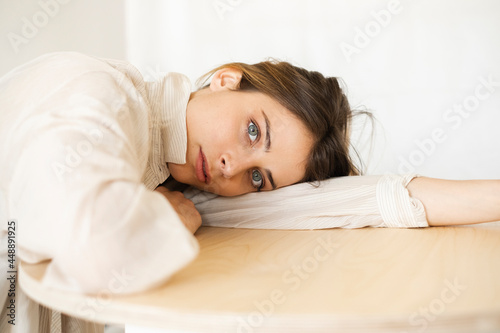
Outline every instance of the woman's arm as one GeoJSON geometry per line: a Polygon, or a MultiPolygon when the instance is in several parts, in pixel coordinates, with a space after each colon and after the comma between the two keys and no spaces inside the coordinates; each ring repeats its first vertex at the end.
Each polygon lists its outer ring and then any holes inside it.
{"type": "Polygon", "coordinates": [[[247,194],[236,197],[223,197],[193,189],[189,189],[183,193],[194,202],[203,219],[203,225],[210,226],[267,229],[314,229],[337,228],[390,227],[405,228],[428,227],[423,204],[411,198],[406,187],[414,175],[395,175],[387,174],[372,176],[350,176],[333,178],[322,181],[318,187],[308,183],[301,183],[273,190],[247,194]]]}
{"type": "Polygon", "coordinates": [[[425,208],[427,219],[430,226],[458,225],[479,223],[496,221],[500,221],[500,180],[446,180],[421,177],[417,177],[410,182],[407,187],[412,197],[421,201],[425,208]]]}
{"type": "Polygon", "coordinates": [[[179,207],[173,207],[160,192],[149,190],[141,181],[149,151],[149,109],[147,101],[143,97],[139,74],[119,67],[124,73],[97,59],[74,53],[57,53],[41,57],[13,71],[0,82],[0,159],[3,163],[0,180],[2,190],[6,188],[7,216],[18,220],[23,232],[19,233],[20,259],[32,263],[51,258],[42,282],[45,287],[76,292],[98,293],[107,290],[113,294],[138,292],[160,284],[194,259],[200,250],[196,239],[186,227],[178,213],[179,207]]]}

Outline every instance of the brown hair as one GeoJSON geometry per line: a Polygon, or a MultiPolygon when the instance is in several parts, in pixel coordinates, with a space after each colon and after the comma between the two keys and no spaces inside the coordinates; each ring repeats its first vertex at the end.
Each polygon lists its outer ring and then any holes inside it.
{"type": "MultiPolygon", "coordinates": [[[[361,171],[352,160],[349,152],[350,144],[349,139],[351,120],[355,112],[351,110],[349,103],[339,84],[338,78],[332,77],[325,77],[321,73],[304,69],[290,64],[290,63],[271,60],[251,65],[237,62],[226,64],[214,69],[200,78],[199,82],[203,84],[218,70],[224,68],[232,68],[240,70],[242,74],[239,91],[258,91],[273,98],[299,118],[314,137],[314,144],[307,161],[305,174],[301,182],[307,182],[318,181],[333,177],[353,175],[360,175],[361,171]]],[[[359,112],[365,114],[368,112],[359,112]]]]}

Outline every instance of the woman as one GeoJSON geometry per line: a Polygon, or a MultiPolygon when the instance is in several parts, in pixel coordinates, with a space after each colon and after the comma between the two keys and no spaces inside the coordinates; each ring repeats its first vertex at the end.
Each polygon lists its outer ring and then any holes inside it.
{"type": "MultiPolygon", "coordinates": [[[[170,177],[182,183],[225,196],[284,188],[273,192],[282,193],[289,184],[360,174],[349,156],[349,126],[352,113],[336,79],[294,67],[286,63],[228,64],[212,71],[209,85],[193,93],[186,77],[173,73],[157,82],[145,83],[137,70],[125,62],[98,59],[75,53],[60,53],[43,56],[7,74],[0,82],[0,158],[3,170],[0,176],[0,203],[2,226],[2,252],[6,248],[8,226],[16,225],[17,260],[33,263],[51,259],[43,281],[47,287],[79,292],[97,293],[105,289],[118,293],[136,292],[159,284],[192,260],[199,250],[193,234],[201,224],[201,217],[194,205],[179,192],[173,192],[160,185],[170,177]]],[[[499,220],[499,181],[452,182],[407,176],[391,181],[405,199],[405,206],[417,205],[413,213],[421,220],[419,226],[446,223],[465,223],[499,220]],[[414,198],[410,200],[405,187],[409,182],[408,189],[414,198]]],[[[242,196],[237,199],[251,205],[244,218],[263,211],[252,197],[242,196]]],[[[215,200],[209,205],[225,210],[238,209],[238,205],[215,200]]],[[[0,294],[7,302],[7,285],[0,294]]]]}
{"type": "MultiPolygon", "coordinates": [[[[324,106],[316,120],[293,104],[301,102],[301,94],[316,94],[314,86],[308,87],[307,77],[293,90],[274,95],[272,91],[280,91],[279,80],[296,75],[286,70],[298,70],[284,63],[277,81],[272,79],[273,73],[261,73],[254,78],[265,79],[259,87],[273,89],[266,93],[254,90],[242,80],[243,71],[235,67],[224,67],[214,72],[209,86],[194,93],[186,77],[173,73],[157,82],[145,83],[137,70],[125,62],[98,59],[75,53],[57,53],[43,56],[10,72],[0,80],[1,134],[0,153],[3,169],[0,177],[1,209],[3,252],[7,249],[7,232],[12,231],[17,246],[16,259],[31,263],[52,259],[42,282],[48,287],[72,291],[97,293],[105,289],[114,293],[136,292],[157,285],[191,261],[199,250],[193,234],[200,225],[201,219],[192,202],[179,193],[159,187],[170,175],[178,181],[223,195],[235,195],[283,187],[304,180],[357,172],[348,158],[346,132],[349,114],[340,109],[332,113],[324,106]],[[331,140],[339,156],[330,158],[319,168],[309,169],[309,155],[315,141],[311,124],[326,131],[328,122],[338,128],[331,140]],[[287,108],[293,108],[304,113],[293,115],[287,108]],[[286,102],[291,95],[298,97],[286,102]],[[327,165],[334,158],[335,164],[327,165]]],[[[336,107],[346,107],[346,102],[335,79],[330,79],[329,85],[309,109],[313,109],[333,95],[345,100],[336,107]]],[[[18,308],[18,326],[37,323],[20,318],[23,308],[18,308]]],[[[0,296],[7,302],[8,285],[3,284],[0,296]]],[[[18,289],[18,304],[29,303],[18,289]]],[[[327,155],[325,151],[317,151],[315,160],[327,155]]],[[[280,67],[267,63],[267,71],[280,67]]],[[[38,331],[31,326],[25,331],[38,331]]],[[[313,79],[325,80],[317,74],[313,79]]]]}

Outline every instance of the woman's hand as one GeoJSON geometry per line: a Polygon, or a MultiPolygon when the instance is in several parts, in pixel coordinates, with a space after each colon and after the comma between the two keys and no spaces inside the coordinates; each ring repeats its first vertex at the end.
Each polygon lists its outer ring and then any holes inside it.
{"type": "Polygon", "coordinates": [[[176,211],[181,220],[184,224],[188,230],[189,230],[194,234],[201,225],[201,216],[195,207],[194,203],[188,199],[185,198],[182,192],[170,191],[164,186],[158,186],[155,190],[163,195],[170,203],[176,211]]]}

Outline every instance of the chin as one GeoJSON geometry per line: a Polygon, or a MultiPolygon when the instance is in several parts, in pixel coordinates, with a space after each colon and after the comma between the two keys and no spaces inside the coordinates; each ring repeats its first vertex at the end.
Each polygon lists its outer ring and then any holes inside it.
{"type": "Polygon", "coordinates": [[[190,184],[189,184],[188,179],[184,179],[184,176],[183,178],[181,174],[180,177],[174,172],[173,174],[171,171],[170,175],[170,179],[171,178],[175,181],[179,183],[185,184],[188,185],[192,185],[190,184]]]}

